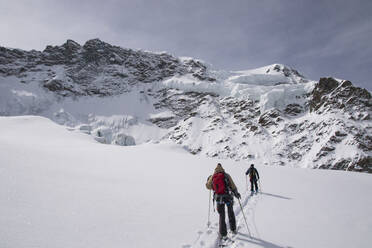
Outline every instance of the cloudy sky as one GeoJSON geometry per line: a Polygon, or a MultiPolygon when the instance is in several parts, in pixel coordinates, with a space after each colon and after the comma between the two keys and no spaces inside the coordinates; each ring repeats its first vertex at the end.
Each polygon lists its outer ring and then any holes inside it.
{"type": "Polygon", "coordinates": [[[293,67],[309,78],[314,79],[324,76],[331,76],[350,80],[355,84],[372,90],[372,81],[370,77],[372,70],[372,0],[330,0],[326,1],[314,0],[195,0],[89,0],[0,0],[0,45],[15,48],[43,50],[47,44],[60,45],[68,39],[72,39],[82,44],[88,39],[97,38],[115,45],[153,51],[167,51],[177,56],[187,56],[199,58],[221,69],[232,70],[248,69],[275,63],[282,63],[293,67]]]}

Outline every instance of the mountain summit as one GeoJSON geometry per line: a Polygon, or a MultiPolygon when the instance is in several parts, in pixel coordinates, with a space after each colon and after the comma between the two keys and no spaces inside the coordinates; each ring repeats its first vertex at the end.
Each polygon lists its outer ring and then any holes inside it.
{"type": "Polygon", "coordinates": [[[81,45],[70,39],[60,46],[47,46],[43,51],[12,49],[0,47],[0,115],[39,115],[47,117],[60,124],[68,126],[69,130],[78,130],[94,136],[98,142],[120,145],[132,145],[150,142],[175,142],[193,154],[247,161],[262,164],[372,172],[371,95],[369,91],[353,86],[351,82],[328,77],[315,81],[307,79],[296,70],[281,64],[275,64],[251,70],[239,71],[216,70],[202,61],[190,58],[178,58],[165,53],[154,53],[123,48],[111,45],[98,39],[92,39],[81,45]]]}

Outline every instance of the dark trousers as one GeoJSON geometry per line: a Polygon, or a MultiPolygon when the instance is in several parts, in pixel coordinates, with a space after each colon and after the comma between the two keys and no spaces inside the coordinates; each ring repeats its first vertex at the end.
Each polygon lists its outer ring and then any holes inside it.
{"type": "Polygon", "coordinates": [[[219,214],[219,231],[221,236],[226,236],[227,234],[227,229],[225,219],[225,204],[227,207],[228,216],[229,220],[230,230],[235,231],[236,229],[236,224],[235,215],[233,209],[233,201],[232,199],[229,201],[222,202],[218,203],[217,201],[217,210],[219,214]]]}
{"type": "Polygon", "coordinates": [[[253,178],[255,179],[252,179],[250,180],[251,184],[251,190],[253,193],[255,187],[255,191],[258,191],[257,179],[253,178]]]}

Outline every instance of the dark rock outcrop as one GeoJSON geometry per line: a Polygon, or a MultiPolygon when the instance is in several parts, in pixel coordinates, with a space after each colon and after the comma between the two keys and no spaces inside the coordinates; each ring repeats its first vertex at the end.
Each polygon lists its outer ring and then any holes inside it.
{"type": "Polygon", "coordinates": [[[49,67],[50,73],[40,75],[32,80],[38,80],[46,88],[60,95],[65,96],[97,95],[102,96],[117,95],[128,91],[131,86],[140,83],[151,83],[163,80],[166,78],[177,75],[191,74],[197,80],[214,81],[216,80],[208,75],[206,66],[200,62],[192,59],[181,61],[177,58],[165,53],[159,54],[141,51],[136,51],[111,45],[98,39],[88,40],[83,46],[71,40],[67,40],[62,46],[47,46],[42,52],[36,51],[25,51],[17,49],[11,49],[0,47],[0,75],[7,76],[25,77],[30,72],[37,70],[43,70],[39,66],[45,66],[49,67]],[[59,75],[62,72],[55,67],[63,67],[63,74],[59,75]],[[72,83],[76,87],[71,87],[72,83]],[[63,80],[58,79],[62,76],[63,80]],[[100,78],[99,82],[96,78],[100,78]]]}
{"type": "Polygon", "coordinates": [[[317,111],[319,114],[325,111],[328,112],[333,112],[341,110],[345,113],[350,113],[350,118],[360,120],[366,120],[370,118],[370,113],[372,110],[372,103],[371,94],[365,89],[353,86],[350,81],[344,81],[341,83],[332,78],[321,78],[318,83],[313,90],[311,94],[311,98],[309,103],[311,112],[317,111]]]}

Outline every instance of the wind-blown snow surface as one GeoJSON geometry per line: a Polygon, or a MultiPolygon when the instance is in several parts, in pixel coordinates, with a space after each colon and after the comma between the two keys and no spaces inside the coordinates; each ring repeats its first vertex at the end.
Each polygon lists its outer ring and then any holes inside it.
{"type": "MultiPolygon", "coordinates": [[[[191,155],[178,147],[170,144],[133,146],[127,147],[105,145],[95,142],[91,136],[67,129],[41,117],[24,116],[20,117],[0,117],[0,208],[0,247],[12,248],[25,247],[38,247],[59,248],[74,247],[81,248],[108,247],[215,247],[217,214],[212,212],[212,228],[207,231],[208,192],[205,188],[205,180],[215,167],[217,160],[191,155]]],[[[243,196],[242,202],[253,238],[247,236],[241,212],[236,211],[239,228],[239,233],[232,247],[338,247],[371,247],[372,217],[369,212],[372,201],[372,182],[370,174],[334,171],[257,166],[262,179],[263,193],[248,199],[245,193],[245,172],[248,163],[228,161],[219,161],[232,176],[243,196]]]]}

